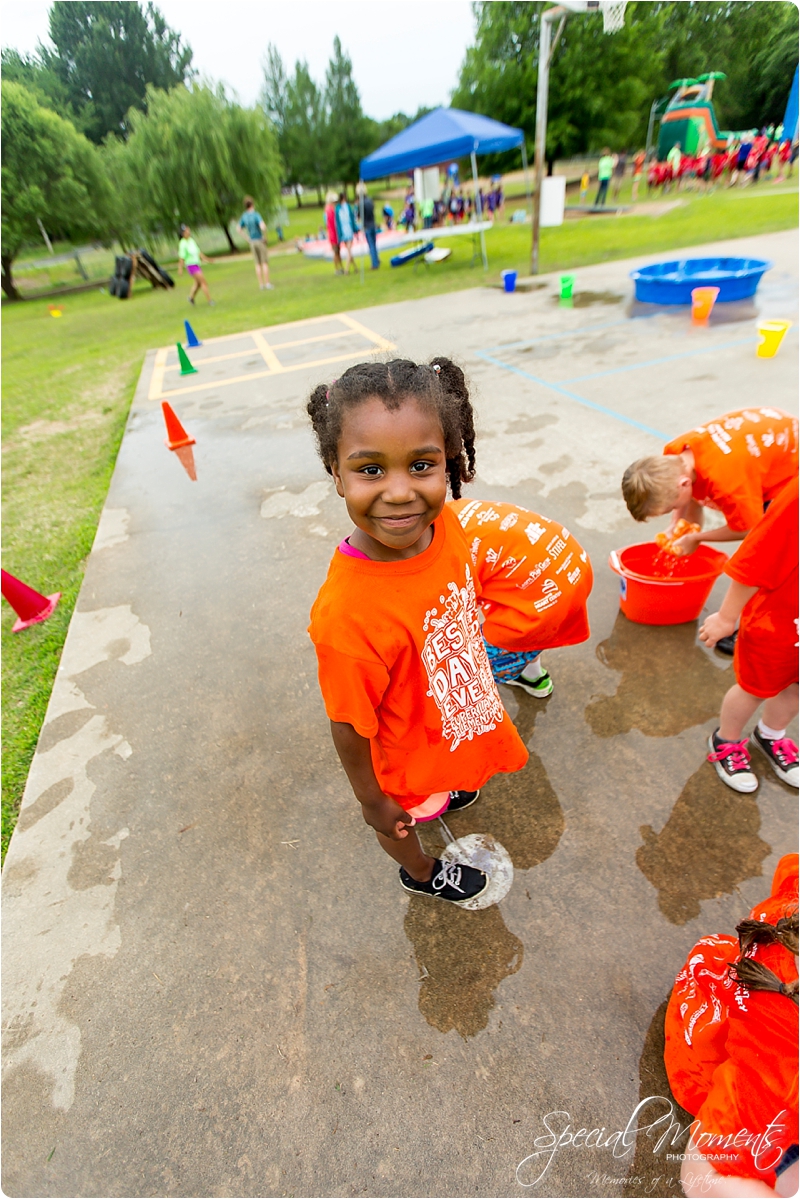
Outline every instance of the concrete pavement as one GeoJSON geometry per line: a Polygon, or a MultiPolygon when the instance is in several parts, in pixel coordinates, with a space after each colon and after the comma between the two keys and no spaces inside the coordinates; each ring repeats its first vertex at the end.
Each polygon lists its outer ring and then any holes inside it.
{"type": "Polygon", "coordinates": [[[623,1130],[642,1096],[666,1095],[658,1038],[665,997],[690,945],[707,931],[728,931],[766,891],[777,858],[797,845],[796,795],[761,768],[758,794],[734,797],[705,760],[705,741],[732,676],[730,662],[698,646],[694,625],[657,629],[629,624],[618,612],[618,581],[604,565],[610,549],[645,538],[621,503],[618,480],[629,461],[706,418],[745,404],[794,408],[797,396],[796,323],[777,359],[755,359],[755,313],[797,319],[797,233],[787,232],[713,247],[773,259],[754,304],[718,308],[708,329],[692,329],[686,311],[649,313],[633,304],[627,262],[578,270],[576,308],[560,307],[555,277],[523,295],[482,288],[213,340],[212,315],[198,311],[197,375],[179,376],[173,350],[148,353],[3,873],[4,1191],[10,1195],[678,1195],[677,1168],[646,1141],[616,1159],[610,1149],[563,1148],[548,1165],[546,1121],[623,1130]],[[368,354],[424,357],[443,352],[461,360],[476,391],[479,478],[468,493],[520,503],[565,522],[589,550],[595,566],[591,642],[547,656],[557,687],[548,702],[505,691],[503,698],[532,752],[524,772],[491,781],[477,806],[448,822],[455,834],[490,831],[513,856],[515,885],[500,906],[472,914],[407,896],[363,820],[333,751],[317,686],[306,617],[338,538],[349,530],[343,506],[316,458],[303,408],[310,387],[368,354]],[[160,399],[167,396],[193,437],[197,483],[165,448],[160,399]]]}

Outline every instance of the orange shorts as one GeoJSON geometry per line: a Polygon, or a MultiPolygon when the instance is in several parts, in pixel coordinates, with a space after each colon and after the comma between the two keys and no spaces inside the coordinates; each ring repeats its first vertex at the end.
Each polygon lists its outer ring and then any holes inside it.
{"type": "Polygon", "coordinates": [[[765,699],[774,697],[799,679],[797,646],[798,635],[794,620],[776,618],[771,629],[767,628],[763,619],[754,627],[743,620],[736,642],[734,657],[734,671],[738,684],[749,694],[765,699]]]}

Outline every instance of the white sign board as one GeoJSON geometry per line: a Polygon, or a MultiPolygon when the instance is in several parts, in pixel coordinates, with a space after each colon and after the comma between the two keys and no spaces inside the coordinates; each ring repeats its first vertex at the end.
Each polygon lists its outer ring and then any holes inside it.
{"type": "Polygon", "coordinates": [[[540,227],[562,226],[564,219],[566,176],[549,176],[542,179],[542,185],[540,209],[540,227]]]}
{"type": "Polygon", "coordinates": [[[416,204],[420,205],[424,200],[438,200],[441,194],[441,183],[438,167],[414,169],[414,189],[416,204]]]}

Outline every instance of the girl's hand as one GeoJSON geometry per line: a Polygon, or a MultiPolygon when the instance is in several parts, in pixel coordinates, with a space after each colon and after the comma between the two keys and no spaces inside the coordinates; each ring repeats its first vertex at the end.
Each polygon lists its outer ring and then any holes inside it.
{"type": "Polygon", "coordinates": [[[408,836],[409,828],[414,826],[416,820],[403,810],[399,804],[384,795],[379,802],[366,804],[362,802],[362,811],[366,823],[383,835],[393,840],[401,840],[408,836]]]}
{"type": "Polygon", "coordinates": [[[720,639],[731,635],[736,627],[736,622],[724,618],[719,612],[709,614],[699,631],[699,639],[711,649],[720,639]]]}

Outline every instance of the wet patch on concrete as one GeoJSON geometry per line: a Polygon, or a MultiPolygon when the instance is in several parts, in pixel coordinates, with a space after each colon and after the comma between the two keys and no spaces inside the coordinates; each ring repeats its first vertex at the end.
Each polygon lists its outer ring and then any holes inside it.
{"type": "Polygon", "coordinates": [[[74,788],[74,781],[71,776],[58,781],[45,790],[34,803],[28,805],[21,811],[17,826],[20,832],[24,832],[32,827],[42,818],[52,811],[71,794],[74,788]]]}
{"type": "Polygon", "coordinates": [[[69,738],[79,732],[92,716],[94,710],[90,708],[84,708],[64,713],[47,722],[43,727],[37,747],[37,753],[46,753],[61,741],[69,738]]]}
{"type": "MultiPolygon", "coordinates": [[[[578,308],[584,308],[596,305],[615,305],[623,302],[624,296],[608,290],[600,291],[583,290],[574,292],[571,298],[571,307],[578,308]]],[[[552,297],[554,303],[560,306],[564,303],[558,294],[552,297]]]]}
{"type": "Polygon", "coordinates": [[[670,1126],[670,1119],[665,1119],[652,1136],[644,1135],[636,1138],[634,1158],[621,1193],[625,1199],[638,1199],[642,1196],[657,1196],[663,1199],[674,1199],[682,1194],[680,1179],[681,1162],[668,1159],[668,1154],[678,1154],[685,1149],[688,1133],[680,1130],[687,1130],[694,1118],[677,1103],[671,1091],[664,1062],[664,1023],[668,1002],[666,998],[658,1008],[648,1029],[639,1065],[639,1102],[658,1096],[657,1101],[642,1109],[638,1124],[645,1126],[667,1114],[671,1103],[673,1127],[669,1137],[656,1153],[657,1142],[670,1126]]]}
{"type": "Polygon", "coordinates": [[[543,463],[539,465],[539,471],[544,474],[549,475],[559,473],[566,469],[572,464],[573,460],[569,455],[564,454],[553,462],[543,463]]]}
{"type": "Polygon", "coordinates": [[[454,1028],[464,1039],[474,1036],[486,1027],[495,1002],[494,991],[502,980],[520,969],[525,949],[522,942],[507,929],[498,906],[475,912],[463,912],[451,904],[423,898],[411,898],[403,927],[413,947],[421,978],[419,1010],[429,1024],[445,1034],[454,1028]]]}
{"type": "Polygon", "coordinates": [[[639,827],[644,843],[635,854],[638,867],[657,891],[660,911],[672,924],[682,925],[700,915],[702,901],[730,894],[745,880],[762,876],[762,864],[773,848],[760,838],[761,816],[755,796],[735,793],[717,778],[711,764],[704,762],[686,784],[662,830],[657,834],[649,824],[639,827]]]}
{"type": "Polygon", "coordinates": [[[686,729],[703,724],[718,713],[723,696],[733,682],[732,671],[721,670],[697,644],[697,623],[658,627],[633,623],[620,611],[617,615],[611,636],[597,646],[596,657],[607,669],[622,672],[615,695],[592,699],[585,709],[586,720],[598,737],[612,737],[637,729],[648,736],[671,737],[686,729]]]}

